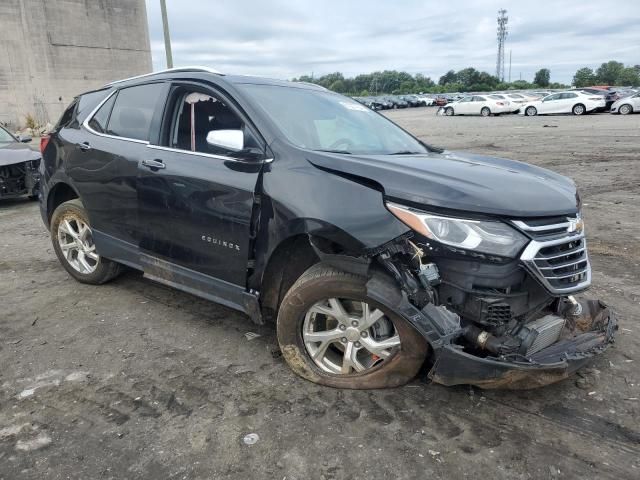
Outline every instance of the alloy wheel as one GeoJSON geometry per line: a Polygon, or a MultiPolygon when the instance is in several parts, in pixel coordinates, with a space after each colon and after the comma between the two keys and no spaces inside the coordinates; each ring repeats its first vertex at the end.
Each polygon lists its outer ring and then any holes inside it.
{"type": "Polygon", "coordinates": [[[619,113],[625,115],[631,113],[631,109],[632,110],[630,105],[624,104],[626,105],[622,105],[619,109],[619,113]]]}
{"type": "Polygon", "coordinates": [[[94,272],[98,266],[100,258],[96,252],[91,230],[88,224],[81,219],[75,216],[67,216],[59,223],[57,237],[58,243],[65,259],[72,268],[82,274],[90,274],[94,272]]]}
{"type": "Polygon", "coordinates": [[[334,298],[329,298],[314,304],[307,312],[304,319],[302,335],[307,352],[316,365],[326,372],[341,375],[365,372],[389,360],[400,348],[400,338],[391,320],[379,309],[371,306],[366,302],[334,298]]]}

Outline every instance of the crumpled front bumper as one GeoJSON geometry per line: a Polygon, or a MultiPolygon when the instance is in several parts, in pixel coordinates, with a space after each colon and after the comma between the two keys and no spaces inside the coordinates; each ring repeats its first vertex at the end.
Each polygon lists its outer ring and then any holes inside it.
{"type": "Polygon", "coordinates": [[[560,338],[557,342],[527,358],[517,360],[495,357],[480,357],[464,352],[461,346],[454,344],[447,345],[439,350],[428,376],[435,382],[448,386],[462,384],[474,385],[484,389],[530,389],[554,383],[566,378],[600,354],[613,342],[617,324],[616,316],[603,302],[590,300],[581,302],[583,314],[576,316],[567,315],[567,323],[560,338]]]}

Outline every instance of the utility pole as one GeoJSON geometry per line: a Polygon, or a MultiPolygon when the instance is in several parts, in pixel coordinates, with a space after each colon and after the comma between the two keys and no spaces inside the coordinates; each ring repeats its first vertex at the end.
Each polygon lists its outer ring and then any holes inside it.
{"type": "Polygon", "coordinates": [[[507,34],[507,29],[508,17],[506,16],[507,10],[503,9],[498,10],[497,24],[498,22],[497,33],[498,48],[496,66],[496,77],[502,82],[504,82],[504,65],[505,61],[504,54],[504,47],[507,34]]]}
{"type": "Polygon", "coordinates": [[[509,55],[509,69],[508,80],[510,84],[511,82],[511,76],[512,58],[512,51],[510,48],[509,55]]]}
{"type": "Polygon", "coordinates": [[[168,69],[173,68],[172,52],[167,13],[166,4],[166,0],[160,0],[162,17],[165,47],[166,59],[166,64],[168,69]]]}

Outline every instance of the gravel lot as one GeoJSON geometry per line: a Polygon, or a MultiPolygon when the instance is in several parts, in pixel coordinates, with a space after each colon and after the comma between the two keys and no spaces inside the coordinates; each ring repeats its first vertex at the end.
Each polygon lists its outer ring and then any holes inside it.
{"type": "Polygon", "coordinates": [[[406,387],[383,391],[341,391],[319,387],[293,376],[278,354],[272,329],[256,326],[241,314],[143,279],[134,271],[105,286],[93,287],[74,282],[58,264],[35,203],[23,200],[0,201],[0,479],[88,478],[211,479],[215,478],[334,479],[458,478],[515,479],[640,479],[640,372],[640,116],[591,115],[582,117],[438,117],[433,107],[389,112],[395,121],[433,145],[519,159],[573,176],[582,190],[595,283],[588,294],[615,306],[621,323],[617,344],[590,369],[565,382],[539,390],[522,392],[483,391],[466,387],[444,388],[418,379],[406,387]],[[260,436],[256,444],[246,445],[242,439],[251,432],[260,436]],[[248,341],[247,331],[262,335],[248,341]]]}

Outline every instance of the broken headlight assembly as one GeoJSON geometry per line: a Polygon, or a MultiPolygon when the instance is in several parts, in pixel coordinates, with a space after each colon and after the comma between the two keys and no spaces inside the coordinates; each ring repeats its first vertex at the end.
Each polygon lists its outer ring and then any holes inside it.
{"type": "Polygon", "coordinates": [[[396,204],[387,201],[386,205],[390,212],[405,224],[417,232],[430,239],[457,249],[470,250],[492,255],[514,258],[528,242],[527,237],[508,225],[498,221],[465,219],[432,214],[396,204]]]}

